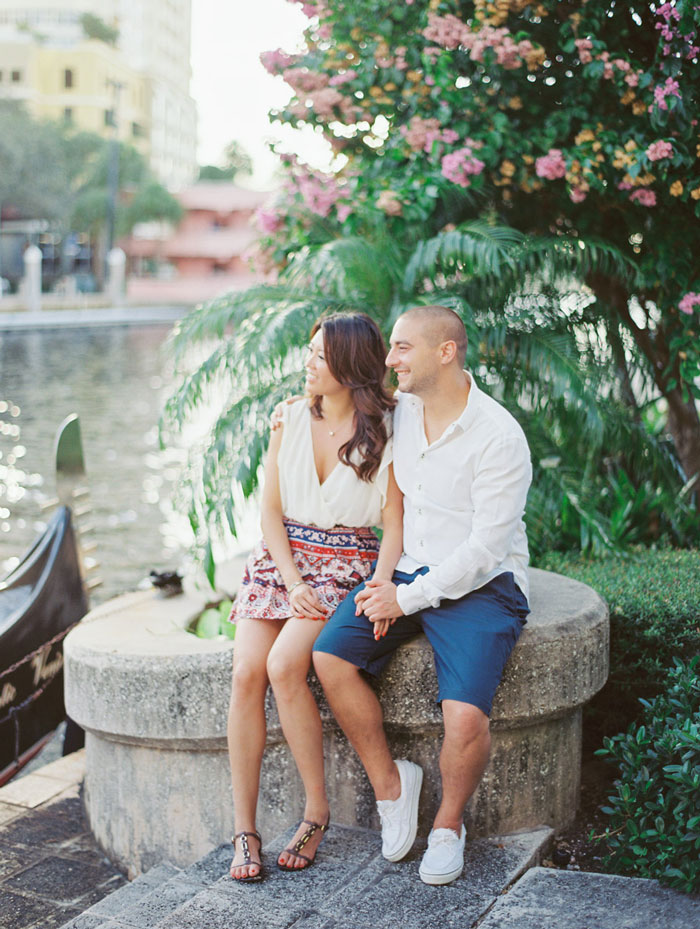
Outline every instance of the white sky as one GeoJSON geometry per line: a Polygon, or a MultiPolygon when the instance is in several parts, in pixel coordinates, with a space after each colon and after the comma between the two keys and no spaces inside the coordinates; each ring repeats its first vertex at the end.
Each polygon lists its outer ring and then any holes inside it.
{"type": "Polygon", "coordinates": [[[221,162],[223,149],[232,140],[238,140],[253,158],[255,175],[245,185],[261,188],[271,186],[277,160],[266,148],[266,141],[281,139],[286,150],[297,152],[301,158],[319,167],[326,163],[324,143],[310,131],[303,133],[291,131],[289,127],[271,126],[267,118],[269,108],[284,105],[292,91],[283,81],[268,74],[259,61],[260,52],[280,47],[289,52],[297,50],[307,20],[298,4],[283,0],[192,0],[192,94],[198,106],[199,122],[199,164],[221,162]]]}

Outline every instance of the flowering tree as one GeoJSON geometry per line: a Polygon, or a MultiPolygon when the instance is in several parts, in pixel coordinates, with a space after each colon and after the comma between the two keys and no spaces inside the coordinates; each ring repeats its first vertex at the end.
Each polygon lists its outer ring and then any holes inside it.
{"type": "Polygon", "coordinates": [[[596,267],[583,277],[591,297],[586,310],[615,359],[623,395],[635,417],[649,401],[665,398],[668,427],[687,478],[700,475],[700,424],[696,403],[700,365],[700,218],[699,45],[700,6],[688,0],[662,3],[549,0],[408,0],[390,3],[385,0],[307,0],[302,6],[309,19],[303,51],[291,55],[279,49],[262,56],[266,68],[290,84],[290,103],[272,117],[295,126],[308,124],[319,128],[336,153],[332,172],[322,176],[287,155],[288,182],[276,207],[261,212],[261,254],[267,267],[284,267],[299,248],[342,236],[363,235],[383,223],[397,236],[412,242],[485,215],[530,234],[609,243],[630,260],[635,272],[626,277],[596,267]]]}

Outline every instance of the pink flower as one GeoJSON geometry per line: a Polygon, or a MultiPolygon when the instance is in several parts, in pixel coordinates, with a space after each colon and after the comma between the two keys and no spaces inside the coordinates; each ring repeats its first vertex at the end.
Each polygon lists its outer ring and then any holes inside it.
{"type": "Polygon", "coordinates": [[[671,2],[667,2],[659,6],[656,11],[656,15],[664,18],[668,23],[672,18],[678,20],[680,17],[680,13],[671,2]]]}
{"type": "Polygon", "coordinates": [[[575,44],[579,55],[579,59],[583,65],[584,64],[590,63],[593,59],[591,52],[593,46],[590,39],[576,39],[575,44]]]}
{"type": "Polygon", "coordinates": [[[263,208],[259,208],[255,214],[256,218],[261,229],[267,234],[274,234],[283,224],[283,220],[280,214],[272,210],[267,210],[263,208]]]}
{"type": "Polygon", "coordinates": [[[329,81],[329,85],[333,87],[342,85],[357,78],[357,73],[353,70],[349,70],[342,73],[334,75],[329,81]]]}
{"type": "MultiPolygon", "coordinates": [[[[442,142],[448,145],[454,144],[459,138],[458,133],[451,129],[446,129],[441,131],[437,128],[429,128],[425,134],[425,141],[423,149],[427,154],[431,154],[433,150],[433,143],[437,141],[442,142]]],[[[441,153],[443,149],[441,146],[437,153],[441,153]]]]}
{"type": "Polygon", "coordinates": [[[587,195],[587,189],[580,187],[573,187],[569,193],[570,199],[575,203],[579,203],[585,200],[587,195]]]}
{"type": "Polygon", "coordinates": [[[441,135],[438,129],[430,130],[426,133],[425,142],[423,149],[426,153],[430,154],[432,151],[433,143],[441,139],[441,135]]]}
{"type": "Polygon", "coordinates": [[[431,11],[428,15],[429,24],[423,31],[423,36],[443,48],[451,50],[465,44],[470,34],[468,26],[451,13],[441,17],[431,11]]]}
{"type": "Polygon", "coordinates": [[[341,203],[336,206],[336,211],[339,222],[343,223],[348,217],[352,212],[352,208],[350,204],[346,203],[341,203]]]}
{"type": "MultiPolygon", "coordinates": [[[[654,89],[654,101],[659,108],[663,110],[667,110],[668,106],[665,99],[669,96],[681,97],[679,85],[677,81],[670,77],[668,77],[663,85],[656,85],[654,89]]],[[[649,107],[650,111],[654,107],[649,107]]]]}
{"type": "Polygon", "coordinates": [[[281,49],[277,49],[270,51],[262,52],[259,57],[264,68],[270,73],[274,75],[280,74],[286,69],[291,67],[298,60],[298,56],[289,55],[281,49]]]}
{"type": "Polygon", "coordinates": [[[646,189],[638,189],[629,195],[629,200],[633,202],[638,202],[641,206],[652,207],[656,205],[656,195],[653,191],[646,189]]]}
{"type": "Polygon", "coordinates": [[[334,109],[340,105],[345,99],[338,91],[333,88],[323,88],[309,95],[309,99],[313,108],[318,116],[328,118],[334,116],[334,109]]]}
{"type": "Polygon", "coordinates": [[[283,71],[282,75],[284,79],[293,89],[299,96],[324,88],[329,82],[326,74],[311,71],[306,68],[288,68],[283,71]]]}
{"type": "Polygon", "coordinates": [[[306,119],[310,113],[310,109],[303,103],[295,103],[288,107],[290,113],[298,119],[306,119]]]}
{"type": "Polygon", "coordinates": [[[379,195],[376,201],[376,206],[385,213],[390,216],[398,216],[402,214],[402,203],[397,193],[390,190],[384,190],[379,195]]]}
{"type": "Polygon", "coordinates": [[[317,215],[324,217],[328,216],[337,199],[338,195],[337,190],[332,186],[328,186],[316,177],[311,176],[299,179],[298,186],[304,202],[308,209],[317,215]]]}
{"type": "Polygon", "coordinates": [[[474,157],[469,146],[443,156],[441,163],[441,173],[449,180],[464,188],[469,187],[471,183],[470,176],[481,174],[485,166],[484,162],[474,157]]]}
{"type": "Polygon", "coordinates": [[[439,121],[435,118],[424,119],[418,116],[413,116],[407,125],[402,126],[400,130],[407,142],[410,148],[414,151],[419,151],[425,148],[429,134],[435,137],[435,134],[439,133],[439,121]]]}
{"type": "Polygon", "coordinates": [[[566,173],[566,164],[560,149],[550,149],[546,155],[537,159],[535,166],[538,177],[549,179],[555,179],[563,177],[566,173]]]}
{"type": "Polygon", "coordinates": [[[647,147],[646,154],[650,161],[656,161],[673,156],[673,147],[671,143],[663,140],[658,140],[647,147]]]}
{"type": "Polygon", "coordinates": [[[684,295],[684,296],[678,304],[679,308],[684,314],[691,315],[695,306],[700,306],[700,293],[690,292],[684,295]]]}

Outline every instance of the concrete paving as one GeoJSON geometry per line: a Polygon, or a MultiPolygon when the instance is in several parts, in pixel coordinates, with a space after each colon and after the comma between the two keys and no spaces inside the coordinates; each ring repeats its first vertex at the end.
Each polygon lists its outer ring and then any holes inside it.
{"type": "Polygon", "coordinates": [[[0,790],[0,929],[311,929],[547,929],[700,929],[700,897],[671,891],[654,881],[538,867],[553,834],[547,828],[505,837],[468,841],[464,874],[447,888],[422,885],[417,875],[423,844],[419,841],[406,859],[394,865],[381,858],[379,834],[370,830],[333,826],[321,845],[317,863],[306,873],[286,874],[275,868],[276,855],[291,840],[293,828],[266,844],[263,855],[267,878],[259,884],[241,885],[227,876],[233,847],[224,844],[184,870],[164,862],[129,883],[103,855],[88,830],[80,797],[85,752],[78,752],[13,781],[0,790]]]}
{"type": "Polygon", "coordinates": [[[84,752],[79,752],[14,779],[0,790],[0,929],[53,929],[64,924],[125,883],[126,879],[104,855],[94,841],[85,818],[80,793],[84,770],[84,752]]]}
{"type": "Polygon", "coordinates": [[[150,872],[96,904],[65,929],[225,929],[235,926],[265,929],[340,927],[358,929],[425,929],[435,926],[457,929],[475,924],[493,904],[493,900],[538,860],[552,833],[546,828],[505,838],[476,840],[467,844],[465,875],[448,887],[429,887],[421,883],[417,874],[422,851],[420,842],[403,862],[393,865],[381,857],[381,841],[377,832],[349,827],[332,826],[320,849],[315,866],[304,873],[286,874],[275,867],[276,856],[293,837],[294,827],[264,848],[265,881],[257,884],[241,884],[231,880],[228,871],[233,851],[231,845],[222,845],[194,865],[179,872],[161,867],[162,881],[154,888],[150,872]]]}
{"type": "Polygon", "coordinates": [[[478,929],[597,929],[698,929],[700,925],[700,896],[683,894],[661,886],[655,881],[594,873],[562,871],[537,867],[528,871],[507,894],[498,900],[478,929]]]}
{"type": "Polygon", "coordinates": [[[173,323],[184,316],[190,307],[189,305],[172,305],[168,306],[127,306],[116,308],[85,308],[44,310],[39,312],[17,311],[0,311],[0,331],[26,330],[125,325],[152,325],[173,323]]]}

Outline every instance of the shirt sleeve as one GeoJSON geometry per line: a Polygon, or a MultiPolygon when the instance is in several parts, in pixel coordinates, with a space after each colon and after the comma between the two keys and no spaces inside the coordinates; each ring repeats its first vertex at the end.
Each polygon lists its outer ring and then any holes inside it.
{"type": "Polygon", "coordinates": [[[397,600],[404,614],[408,615],[429,606],[437,606],[442,599],[456,599],[481,586],[510,552],[513,537],[522,519],[532,474],[529,450],[525,438],[515,437],[493,443],[486,448],[480,460],[472,486],[473,521],[469,536],[443,562],[406,585],[398,585],[397,600]]]}
{"type": "Polygon", "coordinates": [[[387,502],[386,501],[388,485],[389,467],[393,460],[393,436],[389,430],[388,439],[384,449],[377,473],[374,480],[380,494],[382,510],[387,502]]]}

